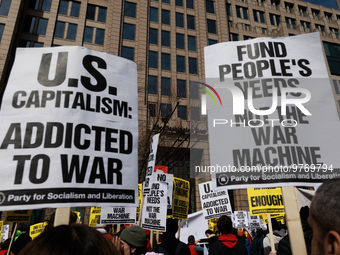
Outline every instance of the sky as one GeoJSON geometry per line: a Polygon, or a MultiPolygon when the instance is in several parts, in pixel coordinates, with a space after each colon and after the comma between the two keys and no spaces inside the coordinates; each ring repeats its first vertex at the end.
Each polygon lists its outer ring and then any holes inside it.
{"type": "Polygon", "coordinates": [[[335,8],[333,9],[338,9],[338,7],[336,1],[337,0],[304,0],[302,1],[309,2],[315,4],[321,5],[326,7],[335,8]]]}

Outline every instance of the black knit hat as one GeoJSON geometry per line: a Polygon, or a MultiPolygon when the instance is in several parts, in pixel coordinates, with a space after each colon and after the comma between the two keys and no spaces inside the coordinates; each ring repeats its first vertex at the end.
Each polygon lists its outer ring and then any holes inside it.
{"type": "Polygon", "coordinates": [[[142,227],[138,226],[132,226],[123,230],[121,234],[120,235],[121,240],[122,240],[132,246],[138,248],[142,248],[147,246],[147,238],[145,230],[142,227]]]}

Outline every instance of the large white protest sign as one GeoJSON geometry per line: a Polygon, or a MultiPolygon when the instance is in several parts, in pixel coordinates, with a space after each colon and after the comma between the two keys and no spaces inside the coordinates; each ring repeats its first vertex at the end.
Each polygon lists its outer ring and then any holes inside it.
{"type": "Polygon", "coordinates": [[[15,60],[3,99],[0,116],[0,149],[1,153],[0,210],[29,209],[45,207],[96,206],[118,205],[123,206],[138,206],[137,190],[138,166],[138,115],[137,74],[136,64],[126,59],[80,47],[55,47],[52,48],[17,49],[15,60]]]}
{"type": "Polygon", "coordinates": [[[103,207],[101,208],[101,212],[100,223],[103,224],[134,224],[136,221],[136,207],[103,207]]]}
{"type": "Polygon", "coordinates": [[[147,194],[149,193],[151,189],[151,185],[154,180],[153,177],[155,177],[155,175],[152,175],[154,170],[157,152],[159,138],[159,134],[155,134],[157,135],[154,135],[151,142],[151,146],[149,155],[148,164],[146,172],[145,183],[143,186],[143,195],[147,194]]]}
{"type": "Polygon", "coordinates": [[[162,170],[157,170],[156,175],[156,182],[163,182],[167,184],[167,209],[172,209],[173,191],[173,174],[166,174],[161,171],[162,170]]]}
{"type": "Polygon", "coordinates": [[[152,183],[150,193],[146,195],[145,200],[142,211],[142,227],[148,229],[160,231],[166,231],[167,206],[167,184],[162,182],[157,183],[152,183]]]}
{"type": "Polygon", "coordinates": [[[211,181],[203,183],[202,183],[198,185],[200,194],[202,208],[205,220],[211,219],[218,218],[223,215],[231,215],[232,211],[232,210],[229,197],[228,192],[227,190],[223,190],[213,191],[211,181]]]}
{"type": "Polygon", "coordinates": [[[248,219],[248,212],[246,211],[234,211],[235,223],[235,228],[245,228],[249,226],[248,219]]]}
{"type": "MultiPolygon", "coordinates": [[[[201,86],[210,92],[216,103],[207,95],[210,160],[209,170],[213,175],[213,188],[230,188],[261,187],[311,185],[339,176],[340,159],[337,148],[340,141],[338,133],[340,123],[324,59],[320,37],[318,33],[311,33],[292,37],[260,38],[245,41],[227,42],[205,47],[205,62],[206,84],[201,86]]],[[[196,172],[206,169],[200,166],[195,166],[196,172]]]]}

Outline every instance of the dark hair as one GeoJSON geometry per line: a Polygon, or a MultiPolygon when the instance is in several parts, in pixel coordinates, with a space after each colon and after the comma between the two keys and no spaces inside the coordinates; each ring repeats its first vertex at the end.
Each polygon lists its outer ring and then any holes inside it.
{"type": "Polygon", "coordinates": [[[188,242],[195,242],[195,237],[192,235],[191,234],[188,238],[188,242]]]}
{"type": "Polygon", "coordinates": [[[212,230],[208,229],[205,231],[205,235],[208,234],[210,235],[214,233],[212,230]]]}
{"type": "Polygon", "coordinates": [[[171,235],[175,235],[177,233],[178,229],[178,225],[176,220],[172,218],[167,218],[166,225],[166,232],[171,235]]]}
{"type": "Polygon", "coordinates": [[[12,249],[13,254],[17,255],[26,245],[32,241],[32,239],[27,233],[23,233],[13,242],[12,249]]]}
{"type": "Polygon", "coordinates": [[[340,208],[340,178],[336,178],[329,180],[325,181],[319,188],[316,193],[312,201],[309,213],[310,213],[310,217],[314,220],[318,227],[321,232],[321,235],[325,236],[326,233],[332,230],[334,230],[340,234],[340,218],[339,214],[340,208]]]}
{"type": "Polygon", "coordinates": [[[75,224],[73,225],[62,225],[46,230],[35,239],[27,245],[25,247],[19,254],[22,255],[43,255],[47,254],[52,255],[57,255],[61,254],[66,255],[91,255],[95,254],[108,255],[116,255],[120,254],[116,247],[109,241],[109,239],[96,230],[84,225],[75,224]]]}
{"type": "Polygon", "coordinates": [[[217,226],[219,230],[223,234],[227,234],[231,233],[232,229],[232,224],[231,219],[227,216],[224,215],[220,217],[217,222],[217,226]]]}

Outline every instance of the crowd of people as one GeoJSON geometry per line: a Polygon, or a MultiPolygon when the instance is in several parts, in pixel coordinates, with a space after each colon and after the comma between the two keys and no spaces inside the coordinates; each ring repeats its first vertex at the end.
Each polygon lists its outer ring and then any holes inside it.
{"type": "MultiPolygon", "coordinates": [[[[12,242],[8,238],[0,247],[0,255],[7,254],[10,246],[12,245],[11,254],[18,255],[44,254],[55,255],[59,254],[86,255],[94,254],[109,255],[150,255],[154,254],[173,255],[197,255],[201,254],[218,255],[274,255],[291,255],[290,239],[285,228],[272,218],[272,226],[276,253],[271,251],[270,238],[268,232],[261,229],[252,234],[243,229],[234,229],[230,218],[222,215],[217,222],[218,231],[215,233],[210,230],[205,230],[205,237],[196,241],[193,235],[188,236],[188,243],[182,242],[175,237],[178,230],[178,222],[174,219],[167,219],[166,231],[162,236],[162,240],[152,248],[148,236],[150,232],[138,226],[133,226],[125,228],[113,236],[107,233],[105,226],[98,226],[97,229],[71,222],[67,225],[46,228],[44,232],[32,241],[27,234],[20,235],[16,241],[12,242]]],[[[306,249],[308,255],[340,255],[340,178],[324,182],[317,191],[312,201],[310,209],[306,207],[301,207],[300,214],[306,249]]]]}

